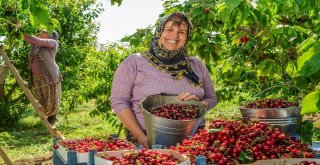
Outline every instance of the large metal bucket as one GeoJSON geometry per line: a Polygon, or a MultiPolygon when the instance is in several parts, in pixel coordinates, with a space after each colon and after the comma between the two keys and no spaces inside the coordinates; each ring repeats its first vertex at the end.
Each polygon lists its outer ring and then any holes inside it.
{"type": "Polygon", "coordinates": [[[269,124],[281,129],[281,131],[291,136],[299,137],[298,128],[298,124],[301,116],[300,115],[301,107],[297,107],[279,108],[250,108],[240,107],[240,111],[242,115],[242,117],[244,117],[259,121],[260,122],[264,122],[269,123],[269,124]]]}
{"type": "Polygon", "coordinates": [[[173,146],[177,144],[177,143],[181,143],[183,139],[185,139],[194,134],[200,122],[204,117],[207,111],[204,105],[200,102],[193,100],[186,101],[182,101],[178,100],[177,96],[154,95],[144,98],[141,102],[141,110],[143,111],[145,127],[146,127],[146,131],[149,142],[149,146],[157,144],[163,145],[167,147],[173,146]],[[199,110],[197,118],[192,120],[182,120],[184,121],[168,119],[156,116],[149,112],[152,108],[161,106],[165,104],[173,104],[171,103],[177,104],[175,103],[182,104],[189,104],[187,105],[193,104],[199,106],[199,110]]]}

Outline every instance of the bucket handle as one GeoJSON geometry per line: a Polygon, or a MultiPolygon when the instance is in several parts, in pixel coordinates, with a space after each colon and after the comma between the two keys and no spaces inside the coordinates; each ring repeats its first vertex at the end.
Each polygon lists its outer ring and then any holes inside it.
{"type": "Polygon", "coordinates": [[[253,101],[251,100],[262,94],[265,92],[270,90],[271,89],[282,87],[285,85],[289,87],[292,87],[299,90],[300,93],[301,91],[301,96],[302,100],[304,96],[303,92],[304,91],[299,88],[293,85],[289,84],[284,84],[282,85],[278,85],[272,86],[258,93],[252,97],[253,98],[248,100],[251,101],[253,101]]]}
{"type": "Polygon", "coordinates": [[[166,93],[159,93],[161,94],[156,94],[150,95],[144,98],[140,101],[139,106],[138,106],[140,110],[142,110],[142,106],[141,102],[145,100],[150,97],[161,95],[162,96],[177,96],[172,94],[166,93]]]}

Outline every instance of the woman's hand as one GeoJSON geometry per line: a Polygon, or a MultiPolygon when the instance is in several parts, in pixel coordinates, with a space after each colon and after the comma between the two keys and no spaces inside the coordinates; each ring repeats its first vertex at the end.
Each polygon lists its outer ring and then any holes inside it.
{"type": "Polygon", "coordinates": [[[137,138],[137,140],[138,144],[142,145],[144,148],[149,148],[148,139],[146,135],[144,134],[140,134],[137,138]]]}
{"type": "Polygon", "coordinates": [[[191,94],[187,92],[183,92],[178,95],[178,99],[182,101],[185,101],[193,99],[199,101],[199,98],[195,95],[191,94]]]}

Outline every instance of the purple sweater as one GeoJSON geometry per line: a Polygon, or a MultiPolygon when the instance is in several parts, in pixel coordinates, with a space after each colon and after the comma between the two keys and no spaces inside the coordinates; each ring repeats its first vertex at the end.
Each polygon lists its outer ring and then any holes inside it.
{"type": "MultiPolygon", "coordinates": [[[[197,96],[201,100],[208,102],[208,109],[213,108],[218,102],[209,73],[206,67],[200,59],[193,57],[190,58],[192,70],[195,72],[203,83],[203,88],[191,85],[185,77],[180,80],[174,80],[170,74],[161,72],[149,64],[147,60],[140,53],[136,53],[129,56],[119,65],[115,73],[112,86],[111,97],[111,104],[112,108],[116,114],[120,113],[124,108],[128,108],[132,109],[134,114],[142,128],[145,129],[144,123],[143,114],[139,107],[141,100],[148,96],[162,93],[166,93],[172,95],[177,95],[183,92],[188,92],[197,96]]],[[[200,124],[204,126],[204,121],[200,124]]]]}

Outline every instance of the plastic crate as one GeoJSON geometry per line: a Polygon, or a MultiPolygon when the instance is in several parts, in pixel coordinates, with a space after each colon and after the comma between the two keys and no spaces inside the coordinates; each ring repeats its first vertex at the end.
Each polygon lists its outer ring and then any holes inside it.
{"type": "MultiPolygon", "coordinates": [[[[106,154],[110,156],[121,157],[122,157],[122,153],[128,152],[128,149],[127,151],[123,150],[124,151],[112,151],[98,152],[98,153],[94,155],[94,159],[95,165],[112,165],[113,162],[100,157],[102,154],[106,154]]],[[[173,156],[180,160],[183,160],[177,165],[191,165],[189,158],[185,155],[183,155],[175,151],[168,149],[152,149],[157,151],[165,153],[169,153],[173,154],[173,156]]]]}
{"type": "Polygon", "coordinates": [[[58,140],[55,137],[54,141],[54,145],[59,145],[59,148],[53,150],[53,161],[54,165],[94,165],[94,155],[98,152],[96,151],[92,151],[84,153],[78,153],[75,151],[68,150],[57,143],[58,140]]]}
{"type": "Polygon", "coordinates": [[[76,152],[72,151],[69,151],[68,153],[68,157],[66,161],[64,158],[56,151],[58,150],[53,150],[54,154],[53,155],[53,164],[56,165],[94,165],[94,154],[97,152],[90,152],[90,161],[88,162],[81,162],[83,163],[77,162],[77,156],[76,152]]]}

